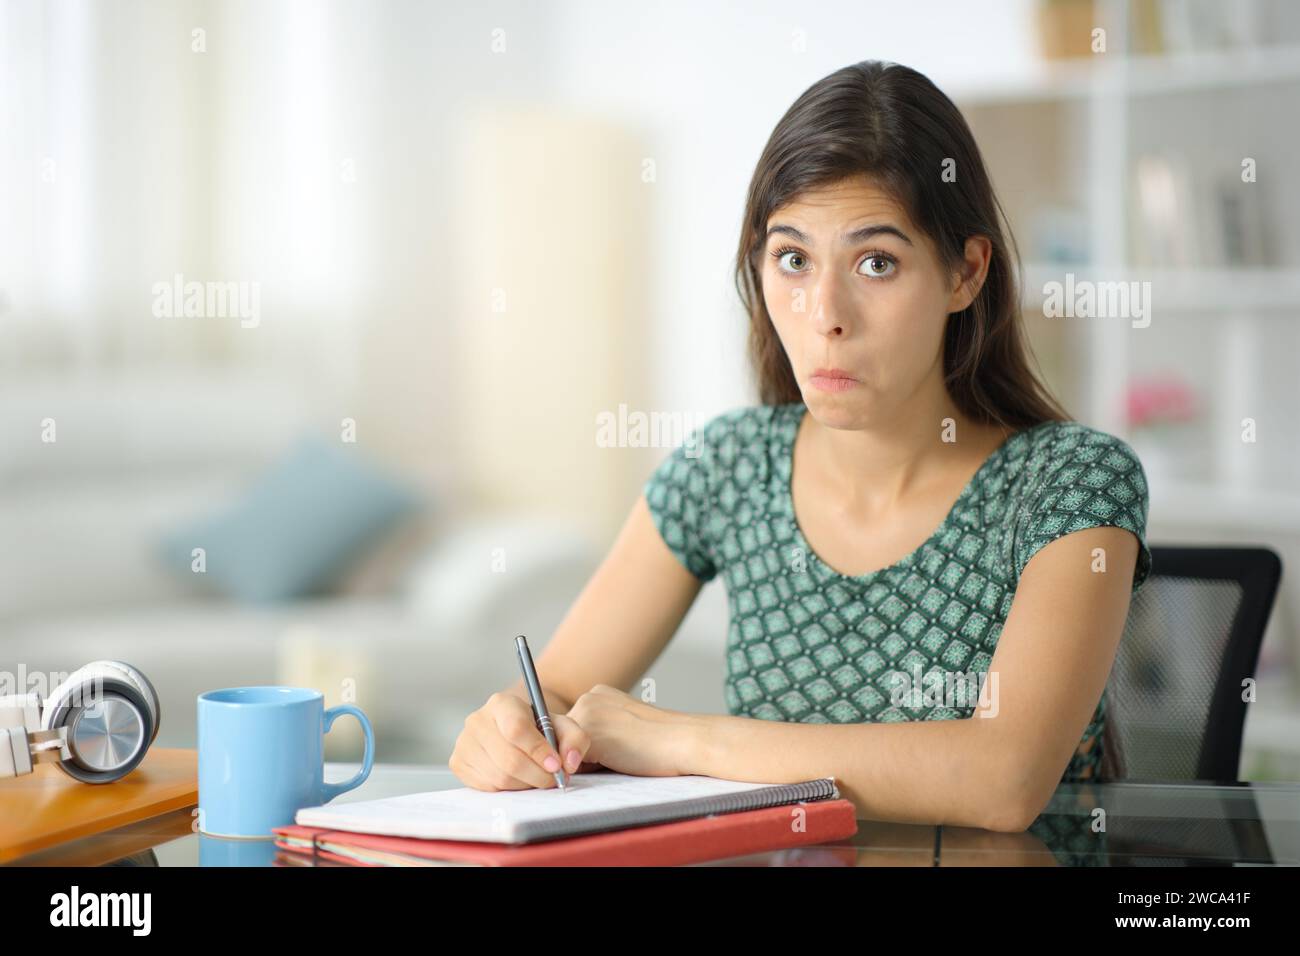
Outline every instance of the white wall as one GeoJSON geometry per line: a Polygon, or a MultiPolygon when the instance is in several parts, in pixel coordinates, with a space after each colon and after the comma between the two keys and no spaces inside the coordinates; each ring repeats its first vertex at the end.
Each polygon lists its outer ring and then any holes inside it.
{"type": "Polygon", "coordinates": [[[865,6],[838,0],[797,9],[786,3],[488,3],[201,2],[43,3],[10,0],[3,9],[5,141],[0,189],[8,223],[0,266],[0,319],[15,331],[0,344],[0,367],[30,374],[33,355],[71,353],[73,363],[164,363],[213,358],[257,366],[312,393],[321,425],[353,414],[377,449],[438,484],[453,472],[438,453],[450,439],[448,395],[438,387],[448,374],[458,242],[446,226],[458,184],[450,160],[458,117],[470,110],[528,103],[605,117],[647,143],[658,174],[651,193],[652,243],[647,259],[653,394],[660,409],[711,413],[750,400],[741,314],[730,270],[748,178],[775,121],[801,91],[828,72],[866,57],[887,57],[921,68],[943,85],[1030,67],[1032,3],[865,6]],[[190,277],[261,281],[266,319],[256,334],[166,329],[148,315],[149,285],[178,271],[190,277]],[[58,166],[54,184],[39,181],[46,157],[58,166]],[[192,51],[193,29],[205,30],[205,52],[192,51]],[[502,30],[506,51],[493,52],[493,30],[502,30]]]}

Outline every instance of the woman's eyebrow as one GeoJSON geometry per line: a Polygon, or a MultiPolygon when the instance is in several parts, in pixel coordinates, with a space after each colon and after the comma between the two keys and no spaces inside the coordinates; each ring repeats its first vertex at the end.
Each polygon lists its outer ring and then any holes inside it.
{"type": "MultiPolygon", "coordinates": [[[[898,228],[889,224],[873,224],[860,227],[842,235],[840,240],[844,244],[852,244],[866,240],[882,234],[892,235],[912,246],[910,238],[898,228]]],[[[775,234],[782,234],[789,235],[797,241],[807,244],[811,244],[810,238],[800,230],[793,226],[785,224],[778,224],[771,227],[767,234],[768,239],[775,234]]]]}

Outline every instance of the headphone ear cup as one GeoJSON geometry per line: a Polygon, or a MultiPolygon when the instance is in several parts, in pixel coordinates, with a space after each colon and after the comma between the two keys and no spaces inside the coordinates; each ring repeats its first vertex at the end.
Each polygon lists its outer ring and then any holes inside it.
{"type": "Polygon", "coordinates": [[[134,686],[148,709],[151,720],[152,731],[147,740],[147,744],[152,744],[157,735],[161,722],[161,711],[160,702],[156,691],[152,684],[143,673],[131,665],[121,661],[110,660],[96,662],[90,666],[102,665],[114,668],[126,677],[134,686]]]}
{"type": "Polygon", "coordinates": [[[71,756],[58,764],[65,773],[83,782],[95,784],[112,782],[128,774],[141,762],[156,731],[148,705],[134,685],[110,672],[107,676],[95,672],[74,683],[71,679],[60,686],[46,703],[42,723],[48,729],[67,728],[67,744],[71,756]]]}

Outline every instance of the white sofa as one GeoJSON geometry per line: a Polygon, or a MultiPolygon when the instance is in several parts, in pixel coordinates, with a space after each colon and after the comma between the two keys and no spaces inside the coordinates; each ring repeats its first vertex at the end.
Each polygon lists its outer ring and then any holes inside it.
{"type": "MultiPolygon", "coordinates": [[[[379,760],[445,763],[466,714],[519,675],[510,639],[525,632],[538,652],[598,562],[601,548],[534,517],[455,520],[455,502],[435,501],[429,539],[379,547],[339,593],[275,606],[248,606],[210,596],[160,567],[153,549],[160,534],[211,509],[270,463],[301,429],[308,415],[290,391],[222,380],[190,381],[182,383],[60,383],[57,388],[6,389],[0,407],[0,439],[12,450],[0,469],[0,669],[65,673],[93,659],[122,658],[146,672],[163,700],[159,746],[195,746],[196,695],[220,687],[280,682],[318,687],[329,706],[352,698],[375,724],[379,760]],[[259,428],[231,435],[234,400],[256,406],[259,428]],[[488,542],[507,545],[508,573],[491,573],[488,542]],[[58,430],[54,447],[39,443],[39,422],[54,416],[58,430]]],[[[653,672],[662,706],[721,713],[725,610],[720,593],[711,589],[653,672]]],[[[344,719],[326,738],[329,759],[355,759],[361,752],[356,722],[344,719]]]]}

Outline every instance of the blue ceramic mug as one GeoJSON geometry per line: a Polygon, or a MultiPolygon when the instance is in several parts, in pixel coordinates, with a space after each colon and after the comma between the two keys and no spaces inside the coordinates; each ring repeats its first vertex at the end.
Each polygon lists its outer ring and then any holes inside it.
{"type": "Polygon", "coordinates": [[[359,708],[348,704],[324,709],[322,693],[312,689],[276,686],[255,686],[215,690],[199,695],[197,703],[199,803],[198,828],[203,833],[216,836],[269,837],[272,827],[293,823],[297,809],[321,805],[365,782],[373,766],[374,736],[370,722],[359,708]],[[350,713],[360,721],[365,737],[363,767],[352,779],[341,783],[324,782],[324,737],[337,717],[350,713]]]}

